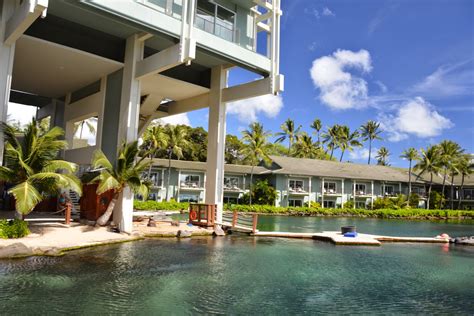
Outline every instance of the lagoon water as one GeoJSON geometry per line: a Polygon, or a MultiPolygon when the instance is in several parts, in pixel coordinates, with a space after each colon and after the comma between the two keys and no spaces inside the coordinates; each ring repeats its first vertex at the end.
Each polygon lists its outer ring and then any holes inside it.
{"type": "MultiPolygon", "coordinates": [[[[69,253],[62,257],[35,257],[17,260],[0,261],[0,314],[16,315],[63,314],[138,314],[142,315],[161,314],[261,314],[276,315],[329,313],[334,314],[430,314],[471,315],[474,311],[474,247],[431,244],[384,244],[380,247],[335,246],[329,243],[310,240],[255,238],[239,235],[217,238],[206,237],[181,240],[169,239],[148,240],[81,250],[69,253]]],[[[356,224],[360,232],[404,236],[431,236],[444,232],[455,236],[474,235],[473,222],[460,222],[456,223],[338,218],[260,217],[261,230],[316,231],[338,229],[341,225],[356,224]]]]}

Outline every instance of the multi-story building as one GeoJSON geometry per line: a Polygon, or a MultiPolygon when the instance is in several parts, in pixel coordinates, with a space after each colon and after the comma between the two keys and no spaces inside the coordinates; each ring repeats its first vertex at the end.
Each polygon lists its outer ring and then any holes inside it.
{"type": "MultiPolygon", "coordinates": [[[[69,147],[64,154],[65,159],[82,165],[89,164],[93,152],[99,148],[113,161],[120,143],[136,140],[153,119],[209,107],[208,154],[209,160],[206,164],[206,188],[204,198],[206,202],[218,205],[218,218],[222,209],[226,103],[267,94],[276,94],[283,89],[283,77],[279,72],[280,0],[83,0],[6,0],[0,2],[0,121],[6,121],[8,102],[38,106],[37,119],[49,119],[52,125],[64,128],[69,147]],[[238,67],[254,72],[261,79],[234,86],[227,86],[228,70],[238,67]],[[85,137],[82,132],[85,121],[95,123],[96,134],[85,137]]],[[[122,231],[131,231],[133,195],[127,188],[120,198],[119,209],[114,212],[114,220],[122,231]]],[[[196,177],[191,176],[182,180],[194,184],[196,177]]],[[[0,150],[3,150],[3,138],[0,134],[0,150]]]]}
{"type": "MultiPolygon", "coordinates": [[[[376,198],[395,197],[399,194],[408,195],[409,178],[407,169],[384,166],[337,162],[312,159],[306,159],[272,156],[272,164],[268,166],[258,166],[253,169],[253,182],[265,179],[277,190],[278,194],[275,206],[303,206],[308,205],[312,202],[319,202],[323,207],[334,208],[339,208],[349,201],[357,208],[371,208],[376,198]]],[[[170,177],[168,181],[169,160],[164,159],[154,159],[151,178],[156,180],[159,185],[153,187],[149,198],[159,201],[174,199],[178,201],[203,202],[205,194],[206,170],[206,164],[201,162],[171,160],[170,177]]],[[[251,166],[225,164],[224,180],[224,203],[238,203],[243,194],[249,192],[250,182],[251,166]]],[[[454,184],[453,201],[456,209],[461,196],[461,208],[474,209],[474,177],[465,176],[462,191],[461,188],[461,177],[455,179],[454,184]]],[[[412,174],[412,192],[420,195],[420,202],[419,207],[425,207],[429,181],[425,178],[419,178],[416,174],[412,174]]],[[[441,177],[436,177],[433,186],[434,190],[440,191],[442,182],[441,177]]],[[[450,204],[450,184],[449,180],[445,190],[448,207],[450,204]]]]}

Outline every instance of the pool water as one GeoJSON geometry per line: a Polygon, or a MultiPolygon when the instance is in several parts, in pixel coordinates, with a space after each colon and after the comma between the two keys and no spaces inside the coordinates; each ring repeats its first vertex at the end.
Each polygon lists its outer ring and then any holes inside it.
{"type": "MultiPolygon", "coordinates": [[[[384,244],[380,247],[367,247],[335,246],[329,243],[310,240],[255,238],[236,234],[220,238],[205,237],[180,240],[172,239],[147,240],[74,251],[62,257],[34,257],[25,259],[0,261],[0,314],[80,314],[84,315],[107,314],[137,314],[141,315],[160,314],[255,314],[274,315],[330,313],[377,314],[433,314],[468,315],[474,312],[474,247],[433,244],[384,244]]],[[[415,222],[359,219],[263,217],[260,222],[262,227],[289,230],[306,229],[317,232],[320,227],[337,227],[346,221],[369,233],[386,234],[397,231],[409,235],[430,236],[440,231],[458,235],[474,235],[474,226],[470,222],[449,223],[415,222]]]]}

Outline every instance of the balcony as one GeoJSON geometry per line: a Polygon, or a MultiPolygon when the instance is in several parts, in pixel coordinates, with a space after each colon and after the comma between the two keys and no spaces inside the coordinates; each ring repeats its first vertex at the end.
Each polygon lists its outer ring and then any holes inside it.
{"type": "Polygon", "coordinates": [[[323,190],[323,194],[326,196],[338,196],[342,195],[342,191],[340,189],[336,189],[326,188],[324,189],[323,190]]]}
{"type": "Polygon", "coordinates": [[[288,187],[288,191],[289,195],[308,195],[309,193],[309,192],[308,188],[300,186],[293,187],[289,186],[291,187],[288,187]]]}
{"type": "Polygon", "coordinates": [[[180,181],[180,189],[183,190],[203,190],[205,185],[204,186],[204,182],[200,181],[180,181]]]}
{"type": "Polygon", "coordinates": [[[364,191],[360,190],[362,191],[355,191],[355,196],[358,197],[368,197],[373,196],[373,193],[364,191]]]}

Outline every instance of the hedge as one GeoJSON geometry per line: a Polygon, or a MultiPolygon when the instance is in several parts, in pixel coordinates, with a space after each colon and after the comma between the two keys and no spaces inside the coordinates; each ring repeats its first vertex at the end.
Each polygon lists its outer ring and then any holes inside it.
{"type": "Polygon", "coordinates": [[[13,238],[19,238],[27,236],[30,233],[27,222],[24,221],[19,219],[10,220],[2,219],[4,220],[0,220],[0,238],[6,239],[13,238]]]}
{"type": "MultiPolygon", "coordinates": [[[[278,207],[267,205],[225,205],[225,210],[229,211],[248,212],[266,214],[294,215],[297,216],[352,216],[382,218],[400,218],[423,219],[440,219],[453,218],[474,219],[474,211],[464,210],[430,210],[414,208],[402,209],[379,209],[375,210],[361,209],[344,209],[305,207],[278,207]]],[[[135,201],[135,210],[187,210],[190,203],[178,202],[135,201]]]]}

